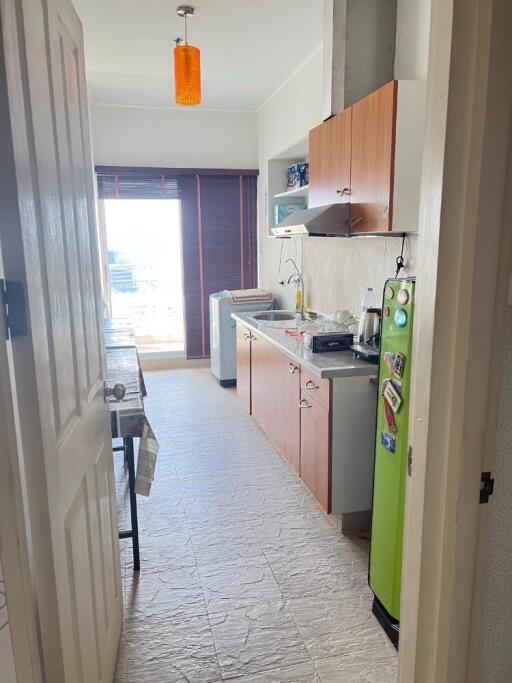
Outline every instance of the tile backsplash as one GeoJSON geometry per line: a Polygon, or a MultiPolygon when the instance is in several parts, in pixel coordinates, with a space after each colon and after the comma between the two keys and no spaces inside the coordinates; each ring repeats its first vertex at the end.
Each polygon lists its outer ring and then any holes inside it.
{"type": "MultiPolygon", "coordinates": [[[[397,256],[401,253],[402,237],[365,237],[346,239],[312,238],[304,241],[303,263],[305,278],[305,294],[306,304],[310,307],[328,314],[342,308],[353,310],[355,314],[359,315],[363,294],[367,287],[373,287],[379,298],[387,278],[395,276],[397,256]]],[[[415,263],[417,236],[412,235],[405,238],[404,253],[405,268],[401,272],[402,277],[415,275],[415,263]]]]}

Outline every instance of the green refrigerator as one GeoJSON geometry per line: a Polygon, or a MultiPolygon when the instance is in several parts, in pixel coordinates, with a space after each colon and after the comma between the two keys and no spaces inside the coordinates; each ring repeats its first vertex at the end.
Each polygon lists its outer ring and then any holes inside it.
{"type": "Polygon", "coordinates": [[[387,280],[383,295],[378,382],[379,391],[377,417],[372,519],[369,572],[369,585],[374,595],[373,612],[396,647],[399,639],[400,603],[405,491],[407,471],[412,337],[414,306],[415,278],[387,280]]]}

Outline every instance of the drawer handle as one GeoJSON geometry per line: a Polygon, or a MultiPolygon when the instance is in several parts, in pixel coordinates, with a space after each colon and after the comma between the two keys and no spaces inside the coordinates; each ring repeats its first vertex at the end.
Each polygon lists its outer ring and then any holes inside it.
{"type": "Polygon", "coordinates": [[[348,221],[349,225],[349,227],[354,227],[363,221],[363,217],[353,217],[348,221]]]}
{"type": "Polygon", "coordinates": [[[299,369],[298,366],[290,362],[288,366],[289,371],[292,375],[293,374],[299,369]]]}
{"type": "Polygon", "coordinates": [[[319,389],[319,386],[314,383],[310,378],[309,380],[307,380],[305,384],[305,388],[309,390],[319,389]]]}
{"type": "Polygon", "coordinates": [[[337,189],[336,191],[339,196],[343,196],[351,194],[350,193],[350,188],[346,187],[342,189],[337,189]]]}
{"type": "Polygon", "coordinates": [[[298,407],[302,409],[310,408],[312,407],[305,399],[301,399],[298,404],[298,407]]]}

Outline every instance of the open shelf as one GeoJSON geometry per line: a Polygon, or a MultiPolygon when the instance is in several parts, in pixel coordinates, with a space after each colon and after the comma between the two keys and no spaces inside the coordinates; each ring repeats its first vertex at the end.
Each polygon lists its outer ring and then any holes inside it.
{"type": "Polygon", "coordinates": [[[275,194],[274,197],[276,199],[284,199],[292,197],[307,197],[308,195],[309,185],[304,185],[304,186],[291,190],[275,194]]]}

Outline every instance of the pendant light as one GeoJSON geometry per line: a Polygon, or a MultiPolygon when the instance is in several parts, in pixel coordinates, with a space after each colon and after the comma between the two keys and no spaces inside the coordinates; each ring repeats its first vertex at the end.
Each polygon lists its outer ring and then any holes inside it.
{"type": "Polygon", "coordinates": [[[184,5],[177,8],[177,14],[185,20],[185,42],[180,38],[175,39],[174,58],[175,94],[175,100],[178,105],[189,106],[198,106],[201,102],[201,73],[200,52],[199,48],[188,44],[188,35],[187,18],[194,15],[194,7],[184,5]]]}

